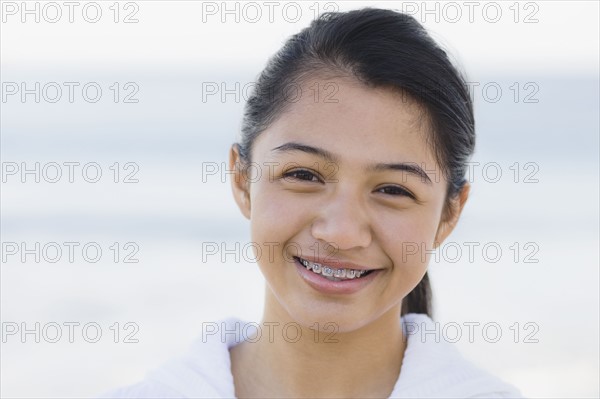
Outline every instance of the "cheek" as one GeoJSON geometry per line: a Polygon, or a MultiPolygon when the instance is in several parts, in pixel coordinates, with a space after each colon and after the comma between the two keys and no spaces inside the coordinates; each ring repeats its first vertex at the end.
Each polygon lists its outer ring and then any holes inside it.
{"type": "Polygon", "coordinates": [[[302,231],[304,227],[310,224],[312,207],[305,197],[288,193],[280,188],[276,187],[276,183],[257,181],[251,189],[251,240],[257,244],[263,246],[267,243],[275,247],[275,257],[281,256],[284,245],[290,245],[296,235],[302,231]]]}
{"type": "Polygon", "coordinates": [[[394,271],[404,283],[415,286],[427,269],[429,258],[428,251],[433,249],[433,244],[438,225],[440,212],[430,208],[413,212],[399,213],[391,217],[382,218],[378,223],[377,239],[393,264],[394,271]]]}

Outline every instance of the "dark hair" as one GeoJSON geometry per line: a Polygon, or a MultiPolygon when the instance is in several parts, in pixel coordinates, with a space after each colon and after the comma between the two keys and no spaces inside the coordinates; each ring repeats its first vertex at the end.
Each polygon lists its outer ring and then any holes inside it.
{"type": "MultiPolygon", "coordinates": [[[[323,14],[306,28],[289,38],[282,48],[269,60],[246,104],[242,124],[242,137],[238,147],[242,161],[249,162],[253,141],[285,111],[290,103],[286,98],[286,87],[318,74],[352,77],[368,87],[390,89],[406,94],[424,109],[430,131],[427,138],[442,174],[449,181],[443,218],[450,212],[450,200],[458,194],[466,182],[464,178],[468,160],[474,151],[475,137],[473,106],[464,77],[453,65],[446,54],[413,17],[395,11],[368,7],[347,12],[329,12],[323,14]]],[[[401,313],[424,313],[432,317],[431,288],[427,272],[418,285],[404,298],[401,313]]]]}

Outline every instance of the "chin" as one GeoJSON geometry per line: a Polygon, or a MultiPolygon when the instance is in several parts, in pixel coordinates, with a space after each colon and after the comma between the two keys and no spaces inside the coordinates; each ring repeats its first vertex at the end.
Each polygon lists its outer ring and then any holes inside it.
{"type": "Polygon", "coordinates": [[[321,302],[313,305],[309,305],[295,304],[289,308],[288,312],[292,320],[303,327],[321,331],[325,335],[332,333],[332,337],[337,333],[345,333],[355,331],[360,329],[374,321],[373,312],[363,311],[351,311],[348,309],[349,305],[332,304],[326,305],[321,302]]]}

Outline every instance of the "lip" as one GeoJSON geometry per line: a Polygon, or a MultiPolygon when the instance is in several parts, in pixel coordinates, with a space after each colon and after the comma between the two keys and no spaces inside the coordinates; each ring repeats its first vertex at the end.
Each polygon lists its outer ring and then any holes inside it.
{"type": "MultiPolygon", "coordinates": [[[[317,291],[324,294],[344,294],[346,295],[353,294],[363,289],[367,286],[378,276],[381,271],[381,269],[374,270],[366,276],[356,279],[352,279],[340,281],[331,281],[324,277],[306,269],[300,262],[297,257],[294,257],[294,263],[297,271],[304,281],[311,287],[317,291]]],[[[302,259],[311,260],[303,257],[302,259]]],[[[368,270],[363,268],[362,270],[368,270]]]]}
{"type": "Polygon", "coordinates": [[[339,269],[343,268],[347,269],[364,270],[376,270],[380,268],[374,267],[368,267],[370,266],[356,264],[348,261],[343,261],[336,258],[329,257],[319,258],[312,257],[308,256],[299,256],[299,257],[312,263],[318,263],[325,266],[335,269],[339,269]]]}

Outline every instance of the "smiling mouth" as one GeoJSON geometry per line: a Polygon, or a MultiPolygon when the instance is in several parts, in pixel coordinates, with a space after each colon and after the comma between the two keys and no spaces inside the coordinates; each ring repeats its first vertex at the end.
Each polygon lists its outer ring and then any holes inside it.
{"type": "Polygon", "coordinates": [[[331,281],[342,281],[359,279],[371,273],[374,270],[361,270],[341,268],[342,269],[333,268],[328,266],[324,266],[318,263],[311,262],[307,260],[297,257],[293,257],[308,270],[314,273],[324,277],[331,281]]]}

